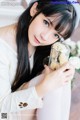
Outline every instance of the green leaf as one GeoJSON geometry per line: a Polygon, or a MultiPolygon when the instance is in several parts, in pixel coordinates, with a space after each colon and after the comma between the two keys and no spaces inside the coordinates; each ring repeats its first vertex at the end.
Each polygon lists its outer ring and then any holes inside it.
{"type": "Polygon", "coordinates": [[[80,69],[76,69],[76,72],[80,73],[80,69]]]}

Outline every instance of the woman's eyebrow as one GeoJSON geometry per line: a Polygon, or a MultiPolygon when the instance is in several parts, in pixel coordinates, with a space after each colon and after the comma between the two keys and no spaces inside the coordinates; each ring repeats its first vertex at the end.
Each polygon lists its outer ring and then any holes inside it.
{"type": "Polygon", "coordinates": [[[58,32],[57,32],[60,38],[60,39],[64,40],[64,38],[62,34],[58,32]]]}
{"type": "Polygon", "coordinates": [[[50,19],[48,18],[47,18],[51,25],[53,25],[50,19]]]}
{"type": "Polygon", "coordinates": [[[58,32],[58,33],[63,39],[63,35],[62,34],[58,32]]]}

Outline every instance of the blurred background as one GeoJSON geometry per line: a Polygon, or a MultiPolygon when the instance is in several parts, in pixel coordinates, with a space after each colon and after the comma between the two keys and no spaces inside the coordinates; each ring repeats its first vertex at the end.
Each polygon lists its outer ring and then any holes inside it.
{"type": "MultiPolygon", "coordinates": [[[[20,14],[27,8],[28,4],[32,1],[35,1],[33,0],[0,0],[0,27],[15,23],[16,23],[20,14]]],[[[78,74],[76,74],[76,78],[73,85],[72,92],[72,99],[71,104],[70,119],[68,120],[80,120],[80,75],[78,74]]],[[[74,33],[71,37],[72,40],[75,41],[80,41],[80,21],[79,24],[77,28],[78,29],[75,29],[74,33]]],[[[80,5],[80,0],[78,0],[78,1],[80,5]]],[[[80,9],[79,7],[79,11],[80,13],[80,9]]],[[[80,14],[79,15],[80,17],[80,14]]]]}

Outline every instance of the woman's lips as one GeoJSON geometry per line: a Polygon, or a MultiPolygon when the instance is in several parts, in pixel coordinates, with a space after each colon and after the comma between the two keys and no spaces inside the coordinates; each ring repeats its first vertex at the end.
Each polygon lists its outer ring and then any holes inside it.
{"type": "Polygon", "coordinates": [[[36,43],[40,43],[38,39],[34,36],[35,40],[36,43]]]}

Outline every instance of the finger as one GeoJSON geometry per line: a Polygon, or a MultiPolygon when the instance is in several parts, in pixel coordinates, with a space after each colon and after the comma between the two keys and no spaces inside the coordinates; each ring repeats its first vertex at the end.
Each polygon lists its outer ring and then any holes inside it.
{"type": "Polygon", "coordinates": [[[49,66],[45,65],[44,66],[45,70],[45,74],[46,74],[50,73],[51,70],[50,70],[49,66]]]}
{"type": "Polygon", "coordinates": [[[75,71],[74,69],[69,69],[68,71],[64,72],[65,76],[74,75],[75,71]]]}
{"type": "Polygon", "coordinates": [[[66,80],[65,83],[71,82],[71,78],[70,80],[66,80]]]}
{"type": "Polygon", "coordinates": [[[64,80],[62,85],[64,85],[72,81],[70,80],[72,79],[66,79],[64,80]]]}
{"type": "Polygon", "coordinates": [[[71,82],[72,79],[67,78],[66,81],[65,79],[63,84],[65,84],[69,82],[71,82]]]}
{"type": "Polygon", "coordinates": [[[66,77],[66,81],[71,81],[74,77],[74,75],[71,75],[66,77]]]}
{"type": "Polygon", "coordinates": [[[70,64],[68,63],[65,64],[60,67],[60,69],[62,72],[67,71],[70,69],[70,64]]]}
{"type": "Polygon", "coordinates": [[[63,72],[67,72],[67,71],[71,70],[75,72],[75,69],[73,65],[68,62],[61,67],[61,68],[63,72]]]}

